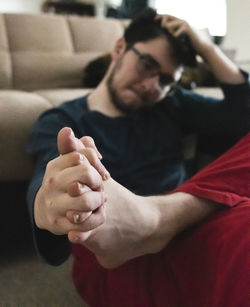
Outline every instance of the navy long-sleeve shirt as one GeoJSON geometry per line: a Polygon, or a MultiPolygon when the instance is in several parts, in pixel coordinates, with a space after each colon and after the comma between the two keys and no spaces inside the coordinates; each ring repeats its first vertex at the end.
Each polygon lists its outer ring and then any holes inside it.
{"type": "MultiPolygon", "coordinates": [[[[82,97],[65,103],[58,108],[49,110],[42,115],[34,127],[28,147],[28,151],[34,158],[36,165],[35,171],[28,190],[28,202],[31,214],[33,218],[33,203],[36,194],[41,185],[47,163],[52,159],[58,156],[57,145],[57,134],[64,126],[71,127],[78,138],[87,135],[92,136],[103,157],[102,162],[109,171],[114,179],[136,194],[146,195],[159,194],[173,189],[184,181],[187,176],[182,153],[182,138],[185,133],[197,133],[201,135],[225,135],[239,138],[249,131],[250,125],[250,87],[248,77],[245,73],[246,83],[234,85],[223,84],[224,99],[217,99],[209,97],[205,97],[183,89],[177,89],[161,101],[152,107],[139,110],[132,115],[113,118],[105,116],[99,112],[89,110],[87,103],[87,97],[82,97]]],[[[70,245],[64,236],[55,236],[46,231],[40,230],[33,224],[36,244],[41,254],[49,263],[60,264],[68,255],[70,251],[70,245]]],[[[208,149],[210,144],[205,143],[208,149]]]]}

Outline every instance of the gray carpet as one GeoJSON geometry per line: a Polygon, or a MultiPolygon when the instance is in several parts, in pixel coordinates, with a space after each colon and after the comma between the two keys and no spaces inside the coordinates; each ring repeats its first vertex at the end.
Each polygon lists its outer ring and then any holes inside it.
{"type": "Polygon", "coordinates": [[[59,267],[50,266],[43,262],[38,258],[33,250],[24,251],[26,252],[14,251],[1,253],[0,258],[0,307],[78,307],[82,306],[87,307],[75,291],[71,278],[71,259],[59,267]]]}

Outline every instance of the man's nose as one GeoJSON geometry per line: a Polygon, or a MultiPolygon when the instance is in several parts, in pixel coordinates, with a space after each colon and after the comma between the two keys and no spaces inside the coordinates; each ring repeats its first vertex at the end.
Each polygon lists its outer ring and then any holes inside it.
{"type": "Polygon", "coordinates": [[[160,91],[159,76],[157,75],[153,76],[152,76],[144,78],[141,82],[142,88],[143,86],[144,91],[149,92],[158,92],[160,91]]]}

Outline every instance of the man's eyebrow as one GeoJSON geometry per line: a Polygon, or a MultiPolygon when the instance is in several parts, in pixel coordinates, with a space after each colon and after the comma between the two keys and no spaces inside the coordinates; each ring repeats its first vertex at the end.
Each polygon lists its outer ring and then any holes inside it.
{"type": "Polygon", "coordinates": [[[160,68],[161,68],[161,66],[157,60],[150,54],[148,53],[142,53],[143,56],[146,57],[151,60],[154,64],[160,68]]]}

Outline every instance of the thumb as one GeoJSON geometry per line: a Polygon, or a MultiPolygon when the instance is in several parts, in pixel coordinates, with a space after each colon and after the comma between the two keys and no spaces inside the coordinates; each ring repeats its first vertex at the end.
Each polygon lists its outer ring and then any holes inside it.
{"type": "Polygon", "coordinates": [[[60,154],[64,154],[69,153],[73,151],[80,151],[80,150],[85,148],[85,147],[81,141],[77,138],[75,137],[73,132],[71,128],[67,127],[63,127],[59,132],[57,138],[57,142],[58,150],[60,154]]]}
{"type": "Polygon", "coordinates": [[[104,181],[110,178],[110,174],[109,173],[103,165],[100,160],[102,157],[100,153],[98,151],[92,138],[90,137],[85,137],[81,138],[81,140],[75,137],[73,132],[71,128],[65,127],[59,131],[57,138],[57,141],[58,151],[61,155],[69,153],[73,151],[77,151],[81,153],[83,153],[90,163],[98,172],[102,177],[104,181]],[[94,150],[95,154],[93,155],[91,151],[89,151],[90,149],[94,150]]]}

